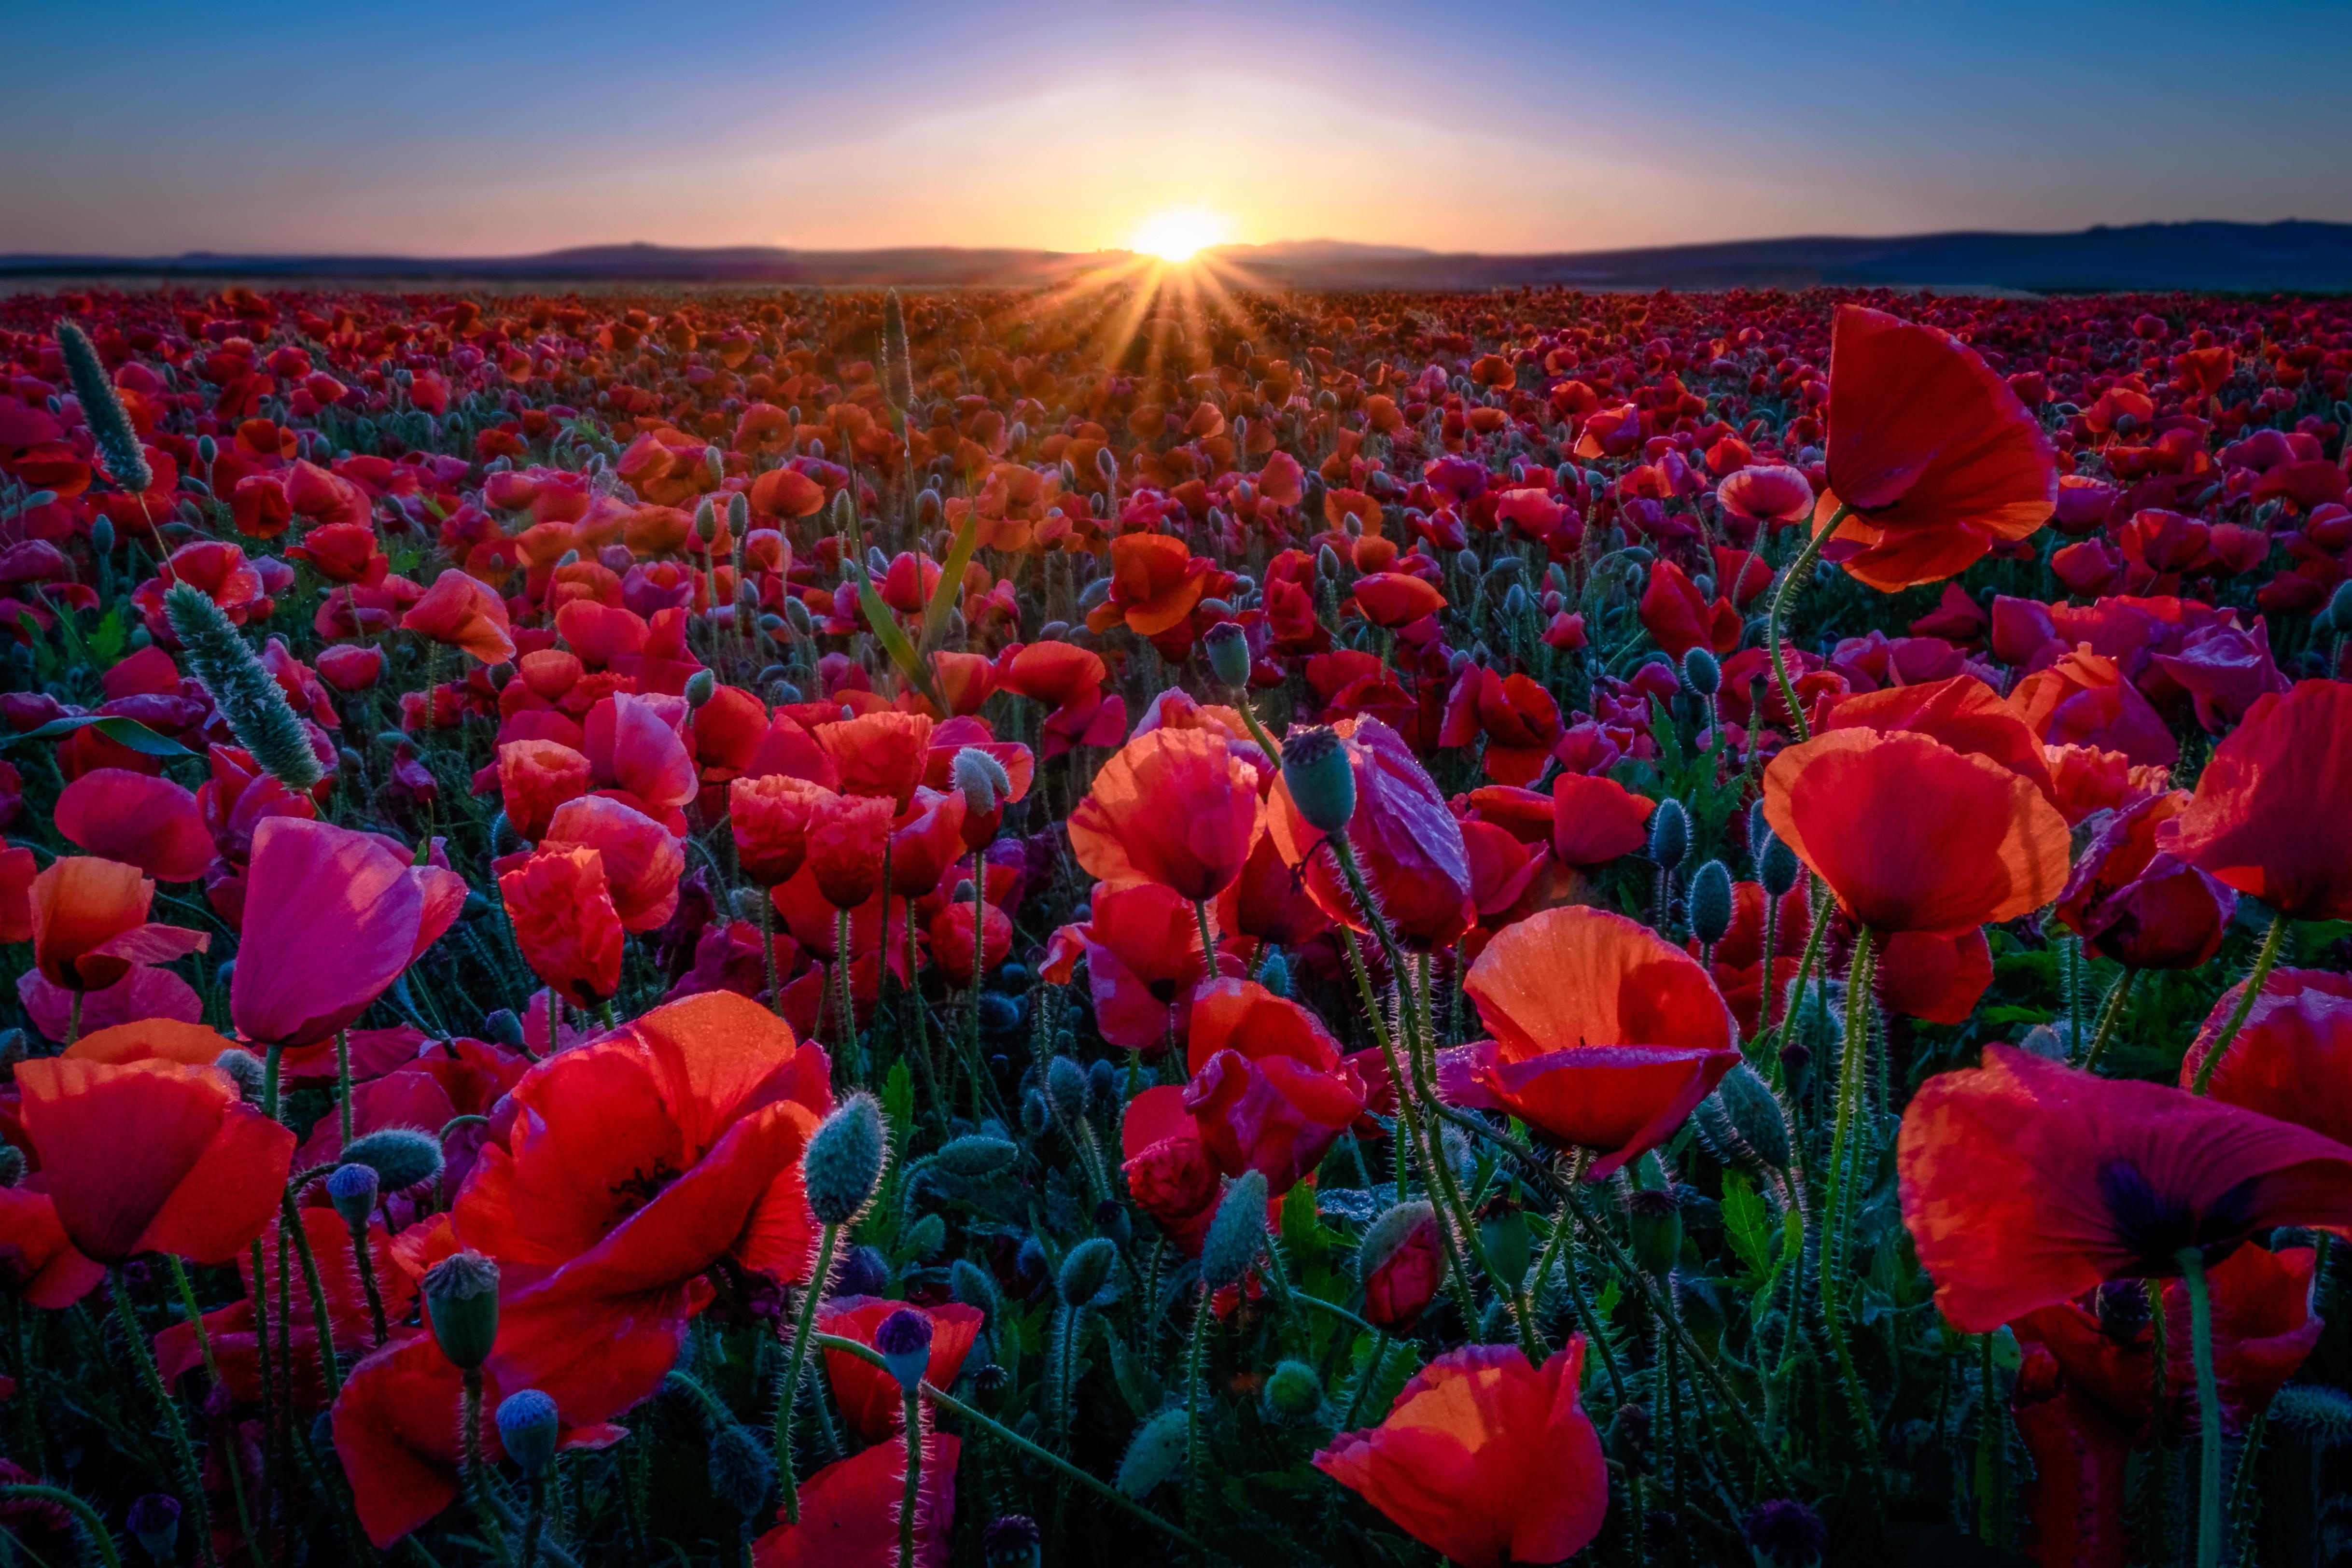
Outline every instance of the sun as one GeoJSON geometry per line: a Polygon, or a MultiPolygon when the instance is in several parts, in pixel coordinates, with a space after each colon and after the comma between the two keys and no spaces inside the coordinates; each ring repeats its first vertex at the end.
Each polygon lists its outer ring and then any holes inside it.
{"type": "Polygon", "coordinates": [[[1171,263],[1189,262],[1201,249],[1224,242],[1231,231],[1224,216],[1202,206],[1161,209],[1143,217],[1130,233],[1128,248],[1171,263]]]}

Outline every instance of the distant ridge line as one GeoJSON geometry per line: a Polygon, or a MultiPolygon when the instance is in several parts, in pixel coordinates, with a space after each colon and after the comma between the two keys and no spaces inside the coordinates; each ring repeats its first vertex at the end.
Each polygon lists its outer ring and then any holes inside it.
{"type": "MultiPolygon", "coordinates": [[[[1593,289],[1801,288],[1823,285],[1969,288],[2033,290],[2174,290],[2312,293],[2352,291],[2352,224],[2289,220],[2263,225],[2205,221],[2095,227],[2066,233],[1961,231],[1878,238],[1824,236],[1533,255],[1446,254],[1328,240],[1218,247],[1219,260],[1249,279],[1281,288],[1429,290],[1549,285],[1593,289]]],[[[83,277],[522,282],[724,283],[782,286],[1047,286],[1080,276],[1126,254],[999,247],[909,247],[823,251],[755,246],[691,248],[637,243],[573,247],[529,256],[480,258],[193,253],[145,258],[65,254],[0,254],[0,278],[83,277]]]]}

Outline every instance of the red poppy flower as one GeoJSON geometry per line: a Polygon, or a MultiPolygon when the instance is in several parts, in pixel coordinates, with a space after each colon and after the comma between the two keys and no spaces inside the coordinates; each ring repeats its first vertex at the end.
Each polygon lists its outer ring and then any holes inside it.
{"type": "Polygon", "coordinates": [[[215,857],[215,847],[192,792],[168,780],[123,769],[100,767],[86,772],[68,784],[57,800],[53,820],[59,835],[92,853],[131,865],[163,882],[188,882],[202,875],[215,857]]]}
{"type": "MultiPolygon", "coordinates": [[[[365,521],[329,523],[310,531],[300,543],[287,547],[286,555],[308,562],[323,581],[339,585],[359,584],[374,585],[387,574],[390,563],[381,550],[375,530],[365,521]]],[[[302,510],[298,501],[295,510],[299,514],[302,510]]]]}
{"type": "Polygon", "coordinates": [[[1358,578],[1353,586],[1354,603],[1365,620],[1374,626],[1391,628],[1402,626],[1433,615],[1445,606],[1447,600],[1436,585],[1407,572],[1373,572],[1358,578]]]}
{"type": "MultiPolygon", "coordinates": [[[[2279,966],[2269,973],[2228,1053],[2208,1079],[2208,1091],[2213,1098],[2311,1129],[2340,1142],[2352,1143],[2352,975],[2279,966]]],[[[2242,998],[2243,981],[2221,995],[2183,1059],[2179,1082],[2189,1085],[2242,998]]]]}
{"type": "Polygon", "coordinates": [[[970,987],[976,976],[992,971],[1010,955],[1014,933],[1011,919],[997,904],[982,901],[980,918],[984,949],[973,940],[975,914],[970,899],[950,900],[933,915],[926,927],[931,958],[950,985],[970,987]]]}
{"type": "Polygon", "coordinates": [[[688,710],[682,698],[640,696],[622,690],[591,708],[585,721],[583,748],[595,778],[626,792],[642,809],[682,833],[683,819],[676,816],[677,809],[695,798],[698,783],[694,759],[680,731],[688,710]]]}
{"type": "Polygon", "coordinates": [[[1608,1504],[1608,1481],[1599,1437],[1578,1401],[1584,1352],[1583,1336],[1571,1334],[1568,1347],[1536,1368],[1517,1347],[1470,1345],[1439,1356],[1408,1382],[1378,1427],[1339,1435],[1312,1459],[1315,1467],[1363,1497],[1407,1533],[1464,1568],[1503,1568],[1511,1563],[1559,1563],[1578,1552],[1599,1533],[1608,1504]]]}
{"type": "Polygon", "coordinates": [[[826,900],[837,909],[860,907],[873,897],[881,885],[882,863],[896,813],[891,799],[866,795],[828,795],[815,802],[810,815],[805,864],[826,900]]]}
{"type": "MultiPolygon", "coordinates": [[[[1458,824],[1402,738],[1376,718],[1342,718],[1331,728],[1346,746],[1356,784],[1356,806],[1347,835],[1367,881],[1398,939],[1430,948],[1448,945],[1476,921],[1467,856],[1458,824]]],[[[1303,880],[1311,897],[1335,921],[1360,932],[1370,930],[1330,853],[1322,849],[1324,835],[1308,826],[1291,801],[1286,784],[1277,779],[1266,813],[1269,829],[1286,865],[1303,868],[1303,880]]]]}
{"type": "Polygon", "coordinates": [[[729,787],[729,816],[740,864],[745,876],[766,888],[789,881],[805,860],[810,833],[819,804],[833,792],[802,779],[772,774],[735,779],[729,787]]]}
{"type": "Polygon", "coordinates": [[[2256,1231],[2284,1225],[2352,1226],[2352,1150],[2300,1127],[2166,1086],[2099,1078],[2003,1045],[1988,1047],[1983,1067],[1937,1075],[1922,1087],[1904,1116],[1897,1145],[1903,1213],[1945,1316],[1963,1332],[1987,1332],[2034,1309],[2064,1301],[2110,1279],[2175,1275],[2181,1248],[2225,1249],[2256,1231]]]}
{"type": "Polygon", "coordinates": [[[1562,865],[1589,870],[1643,848],[1647,843],[1647,821],[1657,803],[1602,776],[1564,771],[1553,782],[1551,836],[1553,858],[1562,865]]]}
{"type": "Polygon", "coordinates": [[[1221,1175],[1201,1137],[1199,1124],[1183,1104],[1187,1089],[1178,1085],[1160,1085],[1145,1089],[1126,1104],[1121,1131],[1123,1172],[1130,1196],[1159,1226],[1181,1253],[1198,1257],[1222,1193],[1221,1175]]]}
{"type": "MultiPolygon", "coordinates": [[[[931,1323],[929,1359],[923,1377],[942,1390],[952,1385],[986,1319],[980,1310],[955,1301],[928,1307],[861,1294],[828,1298],[821,1310],[816,1327],[822,1331],[872,1346],[881,1321],[901,1310],[919,1311],[931,1323]]],[[[844,1420],[861,1443],[879,1443],[903,1431],[903,1394],[899,1384],[888,1372],[846,1352],[828,1350],[824,1353],[827,1375],[844,1420]]]]}
{"type": "Polygon", "coordinates": [[[1698,963],[1637,922],[1585,907],[1566,906],[1539,912],[1497,934],[1472,967],[1464,985],[1493,1037],[1450,1054],[1441,1088],[1456,1103],[1507,1110],[1555,1142],[1597,1152],[1586,1178],[1599,1181],[1672,1134],[1739,1059],[1733,1017],[1698,963]]]}
{"type": "MultiPolygon", "coordinates": [[[[1188,1025],[1195,988],[1207,975],[1195,907],[1156,881],[1098,889],[1094,898],[1090,921],[1056,931],[1045,969],[1047,978],[1066,984],[1079,955],[1086,959],[1098,1031],[1108,1043],[1155,1056],[1167,1047],[1171,1030],[1181,1033],[1188,1025]]],[[[1239,968],[1240,956],[1227,953],[1222,965],[1239,968]]]]}
{"type": "Polygon", "coordinates": [[[1662,559],[1654,565],[1637,611],[1642,625],[1670,657],[1678,661],[1691,647],[1705,647],[1718,655],[1727,655],[1738,647],[1744,628],[1739,614],[1727,598],[1719,596],[1710,603],[1685,572],[1673,562],[1662,559]]]}
{"type": "Polygon", "coordinates": [[[2085,648],[2078,648],[2020,681],[2007,700],[2035,734],[2051,745],[2076,744],[2122,752],[2131,763],[2164,767],[2178,760],[2179,743],[2144,695],[2124,676],[2115,660],[2085,648]]]}
{"type": "Polygon", "coordinates": [[[543,837],[556,807],[588,792],[592,781],[589,759],[573,748],[553,740],[511,740],[498,748],[497,772],[503,808],[517,835],[527,842],[543,837]]]}
{"type": "Polygon", "coordinates": [[[467,893],[464,881],[446,868],[417,865],[372,836],[299,817],[270,817],[256,831],[245,899],[242,936],[231,984],[231,1014],[240,1032],[256,1043],[296,1049],[327,1040],[359,1016],[456,921],[467,893]]]}
{"type": "Polygon", "coordinates": [[[1097,773],[1088,795],[1068,817],[1069,844],[1081,867],[1108,884],[1153,881],[1196,903],[1214,897],[1234,882],[1248,859],[1261,817],[1257,771],[1241,758],[1220,731],[1160,728],[1136,736],[1097,773]]]}
{"type": "Polygon", "coordinates": [[[1140,532],[1120,535],[1112,542],[1108,596],[1087,614],[1087,628],[1098,633],[1123,623],[1139,637],[1156,637],[1187,621],[1205,593],[1213,563],[1205,558],[1192,556],[1184,540],[1165,534],[1140,532]]]}
{"type": "Polygon", "coordinates": [[[23,1185],[0,1189],[0,1289],[36,1307],[57,1310],[74,1304],[104,1279],[105,1267],[84,1255],[73,1245],[58,1215],[55,1203],[47,1193],[23,1185]]]}
{"type": "Polygon", "coordinates": [[[902,898],[918,898],[936,891],[949,868],[965,854],[966,797],[959,790],[943,791],[919,785],[895,822],[889,839],[888,866],[891,890],[902,898]]]}
{"type": "Polygon", "coordinates": [[[1965,1022],[1995,976],[1989,943],[1980,927],[1953,934],[1903,931],[1887,934],[1873,963],[1871,980],[1879,1002],[1892,1012],[1927,1022],[1949,1025],[1965,1022]]]}
{"type": "Polygon", "coordinates": [[[2187,808],[2158,829],[2158,848],[2297,920],[2352,920],[2352,825],[2342,807],[2352,795],[2352,686],[2332,680],[2299,682],[2284,696],[2267,695],[2255,701],[2240,726],[2216,746],[2187,808]]]}
{"type": "Polygon", "coordinates": [[[1486,666],[1466,664],[1451,689],[1438,741],[1440,747],[1469,746],[1483,733],[1487,740],[1480,761],[1487,775],[1503,785],[1530,784],[1542,772],[1563,731],[1557,702],[1539,683],[1521,673],[1504,677],[1486,666]]]}
{"type": "MultiPolygon", "coordinates": [[[[801,1485],[798,1522],[782,1524],[757,1539],[752,1547],[753,1568],[898,1568],[899,1516],[907,1483],[904,1443],[878,1443],[818,1470],[801,1485]]],[[[919,1490],[914,1568],[945,1568],[949,1561],[956,1500],[955,1476],[961,1447],[954,1436],[934,1433],[925,1436],[919,1490]]]]}
{"type": "Polygon", "coordinates": [[[61,857],[32,879],[28,896],[30,934],[38,973],[52,984],[69,990],[98,991],[115,985],[136,967],[164,963],[209,946],[206,933],[146,921],[155,886],[134,867],[96,857],[61,857]]]}
{"type": "Polygon", "coordinates": [[[844,794],[885,798],[903,811],[924,774],[934,721],[929,715],[882,710],[815,728],[815,737],[835,763],[844,794]]]}
{"type": "Polygon", "coordinates": [[[1244,937],[1282,947],[1296,947],[1326,931],[1331,924],[1328,917],[1305,890],[1299,879],[1283,859],[1263,819],[1241,873],[1213,905],[1213,928],[1228,937],[1244,937]]]}
{"type": "Polygon", "coordinates": [[[625,936],[600,854],[591,847],[572,847],[534,851],[520,865],[499,874],[499,889],[519,948],[535,973],[557,994],[579,1007],[593,1007],[618,992],[625,936]]]}
{"type": "Polygon", "coordinates": [[[1727,517],[1757,524],[1768,524],[1774,531],[1811,513],[1814,503],[1813,489],[1802,470],[1784,465],[1765,464],[1742,467],[1724,479],[1716,491],[1727,517]]]}
{"type": "Polygon", "coordinates": [[[1425,1215],[1364,1279],[1364,1315],[1376,1328],[1410,1330],[1443,1285],[1446,1266],[1434,1213],[1425,1215]]]}
{"type": "Polygon", "coordinates": [[[1003,689],[1045,704],[1055,710],[1045,721],[1039,754],[1049,759],[1067,752],[1074,745],[1117,746],[1126,733],[1125,699],[1104,691],[1108,671],[1100,656],[1066,642],[1046,642],[1010,647],[1000,657],[999,679],[1003,689]]]}
{"type": "Polygon", "coordinates": [[[1832,331],[1824,489],[1814,509],[1819,528],[1842,507],[1852,509],[1834,537],[1861,548],[1841,563],[1854,577],[1886,593],[1958,574],[2000,541],[2023,540],[2048,521],[2055,507],[2056,476],[2052,449],[2038,422],[1978,354],[1941,331],[1853,305],[1838,307],[1832,331]]]}
{"type": "Polygon", "coordinates": [[[661,824],[620,801],[599,795],[585,795],[557,807],[543,838],[543,849],[579,846],[596,849],[603,862],[610,897],[625,931],[655,931],[667,922],[677,908],[679,880],[685,869],[684,843],[661,824]]]}
{"type": "Polygon", "coordinates": [[[1926,683],[1890,686],[1875,691],[1852,693],[1832,700],[1820,728],[1823,732],[1861,729],[1885,733],[1907,731],[1925,735],[1957,752],[1984,757],[2021,776],[2050,796],[2054,788],[2045,747],[2033,730],[1989,686],[1973,675],[1965,674],[1926,683]]]}
{"type": "Polygon", "coordinates": [[[1224,1174],[1235,1176],[1254,1168],[1265,1175],[1271,1194],[1283,1194],[1316,1169],[1326,1152],[1365,1110],[1365,1097],[1335,1042],[1312,1013],[1251,981],[1234,979],[1205,983],[1194,994],[1188,1034],[1187,1066],[1192,1077],[1183,1102],[1199,1125],[1203,1145],[1224,1174]]]}
{"type": "Polygon", "coordinates": [[[1772,829],[1832,890],[1848,917],[1881,934],[1903,930],[1953,936],[1985,922],[2010,920],[2049,903],[2063,888],[2068,868],[2069,837],[2064,821],[2028,780],[1986,758],[1961,753],[1923,734],[1859,730],[1836,731],[1780,752],[1765,771],[1765,812],[1772,829]]]}
{"type": "Polygon", "coordinates": [[[205,1265],[234,1258],[277,1211],[294,1151],[294,1133],[242,1102],[236,1081],[220,1069],[151,1060],[115,1065],[50,1058],[19,1063],[20,1114],[66,1232],[81,1253],[102,1264],[118,1264],[146,1251],[168,1252],[205,1265]]]}
{"type": "Polygon", "coordinates": [[[515,651],[505,602],[488,586],[462,570],[444,570],[400,622],[404,629],[418,632],[436,642],[460,648],[484,665],[502,664],[513,658],[515,651]]]}
{"type": "Polygon", "coordinates": [[[2017,1380],[2011,1415],[2033,1463],[2033,1476],[2020,1497],[2028,1521],[2024,1546],[2032,1562],[2043,1568],[2127,1568],[2132,1538],[2125,1522],[2131,1426],[2067,1383],[2048,1350],[2038,1345],[2028,1347],[2017,1380]]]}
{"type": "MultiPolygon", "coordinates": [[[[1717,987],[1745,1033],[1752,1033],[1760,1026],[1764,995],[1782,996],[1795,973],[1811,931],[1811,908],[1801,881],[1782,897],[1773,933],[1772,974],[1769,983],[1763,972],[1766,896],[1761,885],[1751,880],[1734,883],[1732,921],[1712,952],[1712,973],[1717,987]]],[[[1688,950],[1697,953],[1695,942],[1688,950]]]]}
{"type": "Polygon", "coordinates": [[[2211,876],[2155,848],[2164,825],[2178,818],[2191,802],[2187,791],[2174,791],[2136,802],[2108,816],[2092,834],[2057,906],[2057,914],[2095,952],[2136,969],[2194,968],[2205,964],[2216,952],[2235,910],[2237,895],[2211,876]]]}

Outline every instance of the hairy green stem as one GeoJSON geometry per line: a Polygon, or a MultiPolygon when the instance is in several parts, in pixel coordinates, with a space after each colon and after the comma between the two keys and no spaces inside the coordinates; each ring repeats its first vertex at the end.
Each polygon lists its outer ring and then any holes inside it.
{"type": "Polygon", "coordinates": [[[2212,1076],[2243,1026],[2271,970],[2277,962],[2286,932],[2287,917],[2283,912],[2274,916],[2231,1017],[2201,1061],[2189,1088],[2192,1094],[2203,1096],[2212,1076]]]}
{"type": "Polygon", "coordinates": [[[2224,1534],[2221,1501],[2223,1426],[2214,1361],[2210,1294],[2201,1248],[2191,1246],[2177,1253],[2190,1309],[2191,1348],[2198,1394],[2201,1455],[2199,1474],[2199,1517],[2196,1562],[2199,1568],[2219,1568],[2224,1534]]]}
{"type": "Polygon", "coordinates": [[[800,1514],[792,1444],[792,1431],[800,1373],[806,1356],[818,1300],[824,1293],[841,1226],[826,1224],[822,1229],[815,1263],[804,1289],[783,1366],[779,1372],[773,1432],[773,1451],[782,1493],[782,1506],[785,1522],[797,1522],[800,1514]]]}

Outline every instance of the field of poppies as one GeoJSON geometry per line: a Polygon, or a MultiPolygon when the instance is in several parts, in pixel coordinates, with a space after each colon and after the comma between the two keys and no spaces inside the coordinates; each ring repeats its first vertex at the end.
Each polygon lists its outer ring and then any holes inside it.
{"type": "Polygon", "coordinates": [[[1813,1563],[2326,1564],[2352,1555],[2352,1373],[2339,1237],[2352,1235],[2351,300],[1781,294],[1198,295],[1129,283],[1044,292],[598,294],[58,293],[0,300],[0,955],[16,1008],[0,1062],[0,1563],[873,1565],[1813,1563]]]}

